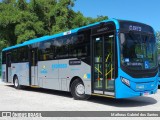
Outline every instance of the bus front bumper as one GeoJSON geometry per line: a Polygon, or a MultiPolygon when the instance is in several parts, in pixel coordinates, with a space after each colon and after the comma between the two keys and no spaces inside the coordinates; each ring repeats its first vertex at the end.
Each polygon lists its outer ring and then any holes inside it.
{"type": "Polygon", "coordinates": [[[147,96],[153,94],[155,94],[157,92],[158,86],[158,82],[157,80],[153,78],[155,80],[152,82],[143,83],[139,83],[131,82],[130,80],[130,86],[128,86],[121,81],[120,79],[115,82],[117,82],[116,85],[117,85],[116,87],[116,91],[115,98],[119,99],[122,98],[138,97],[139,96],[147,96]]]}

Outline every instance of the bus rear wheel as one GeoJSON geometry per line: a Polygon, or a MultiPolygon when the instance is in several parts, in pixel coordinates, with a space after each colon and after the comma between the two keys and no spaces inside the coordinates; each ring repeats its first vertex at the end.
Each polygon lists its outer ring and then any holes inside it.
{"type": "Polygon", "coordinates": [[[76,79],[72,82],[71,87],[71,93],[74,99],[77,100],[84,100],[89,98],[90,96],[85,94],[85,87],[83,83],[80,79],[76,79]]]}
{"type": "Polygon", "coordinates": [[[16,89],[20,89],[21,88],[21,84],[20,86],[19,81],[17,75],[15,78],[14,76],[14,86],[16,89]]]}

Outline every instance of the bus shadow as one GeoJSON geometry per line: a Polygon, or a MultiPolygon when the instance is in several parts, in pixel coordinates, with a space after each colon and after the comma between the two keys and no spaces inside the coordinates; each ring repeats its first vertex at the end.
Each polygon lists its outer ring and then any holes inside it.
{"type": "MultiPolygon", "coordinates": [[[[123,99],[119,99],[109,98],[96,96],[92,96],[86,101],[90,102],[100,104],[112,106],[117,107],[130,107],[145,106],[152,105],[157,103],[157,100],[151,97],[144,97],[144,96],[132,98],[123,99]]],[[[41,93],[55,95],[64,97],[71,98],[74,100],[70,92],[60,91],[48,89],[38,88],[24,87],[20,90],[29,91],[41,93]]],[[[6,85],[6,86],[14,88],[14,86],[12,85],[6,85]]]]}
{"type": "MultiPolygon", "coordinates": [[[[72,98],[71,93],[69,92],[55,90],[47,89],[39,88],[25,87],[27,86],[23,87],[19,90],[28,91],[29,91],[41,93],[54,95],[61,96],[65,97],[72,98]]],[[[14,86],[12,85],[8,85],[6,86],[14,88],[14,86]]]]}
{"type": "Polygon", "coordinates": [[[117,107],[132,107],[145,106],[152,105],[157,103],[157,100],[151,97],[142,97],[144,96],[132,98],[120,99],[109,98],[101,97],[97,97],[93,96],[95,97],[91,97],[89,101],[95,103],[107,105],[117,107]]]}

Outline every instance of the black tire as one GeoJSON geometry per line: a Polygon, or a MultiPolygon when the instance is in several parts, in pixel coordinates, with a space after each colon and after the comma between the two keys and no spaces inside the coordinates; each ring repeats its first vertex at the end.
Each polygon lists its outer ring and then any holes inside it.
{"type": "Polygon", "coordinates": [[[77,100],[85,100],[89,98],[90,96],[85,94],[85,90],[84,87],[85,87],[83,83],[80,79],[76,79],[72,82],[71,87],[71,93],[74,99],[77,100]]]}
{"type": "Polygon", "coordinates": [[[20,86],[19,82],[17,75],[15,78],[14,76],[14,87],[17,89],[21,89],[21,84],[20,86]]]}

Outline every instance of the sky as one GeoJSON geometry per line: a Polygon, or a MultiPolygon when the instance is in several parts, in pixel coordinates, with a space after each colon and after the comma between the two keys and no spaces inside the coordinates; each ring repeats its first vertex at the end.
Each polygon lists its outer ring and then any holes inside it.
{"type": "Polygon", "coordinates": [[[75,5],[73,9],[75,11],[79,11],[86,17],[91,17],[95,18],[99,15],[108,16],[109,18],[113,18],[125,20],[130,20],[144,23],[150,25],[154,28],[155,31],[160,31],[160,0],[76,0],[75,5]]]}

